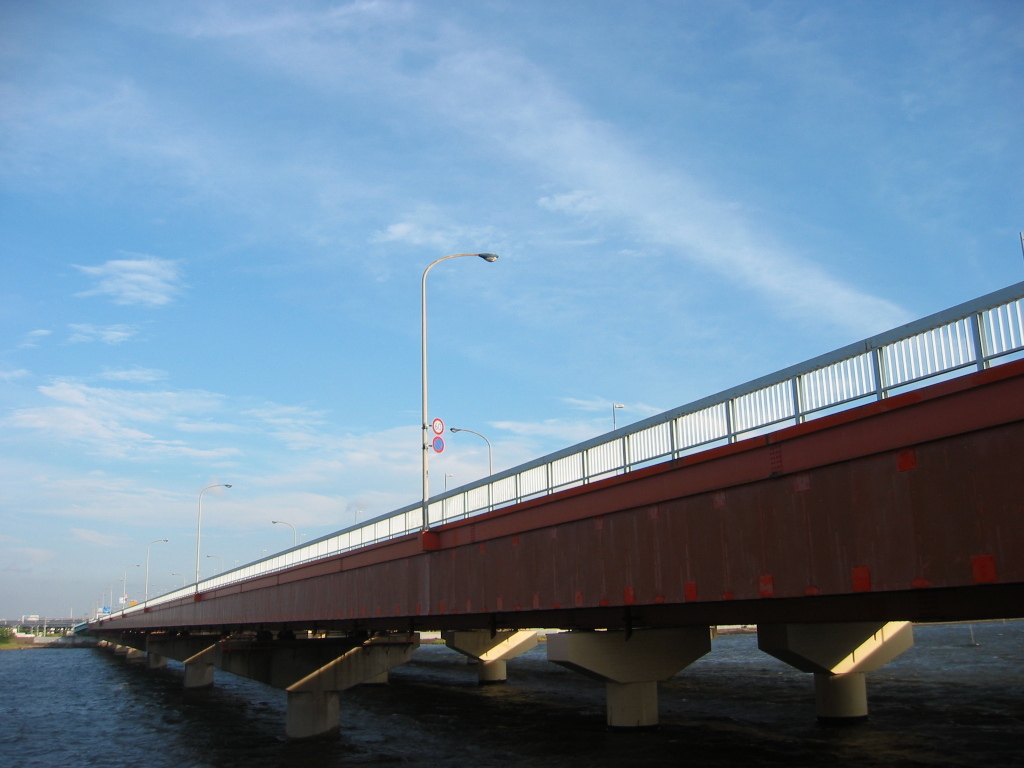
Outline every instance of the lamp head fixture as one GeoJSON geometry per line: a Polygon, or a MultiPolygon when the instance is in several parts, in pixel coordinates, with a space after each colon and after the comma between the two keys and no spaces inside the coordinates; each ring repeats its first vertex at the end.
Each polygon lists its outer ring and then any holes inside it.
{"type": "Polygon", "coordinates": [[[493,262],[499,259],[498,254],[490,253],[478,253],[477,255],[481,258],[488,262],[493,262]]]}

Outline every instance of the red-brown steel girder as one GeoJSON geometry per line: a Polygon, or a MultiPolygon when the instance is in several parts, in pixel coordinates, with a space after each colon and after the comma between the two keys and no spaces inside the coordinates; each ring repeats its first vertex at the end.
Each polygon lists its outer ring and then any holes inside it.
{"type": "Polygon", "coordinates": [[[313,626],[349,629],[442,629],[476,627],[609,627],[802,621],[1007,618],[1024,615],[1024,361],[1017,361],[775,432],[366,548],[325,559],[104,622],[103,629],[190,627],[313,626]]]}

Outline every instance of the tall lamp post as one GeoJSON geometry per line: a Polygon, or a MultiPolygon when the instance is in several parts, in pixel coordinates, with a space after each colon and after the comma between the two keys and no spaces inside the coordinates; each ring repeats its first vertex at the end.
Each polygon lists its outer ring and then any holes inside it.
{"type": "Polygon", "coordinates": [[[196,592],[198,592],[198,586],[200,577],[201,549],[201,532],[202,510],[202,496],[206,491],[216,487],[232,488],[231,484],[214,484],[201,490],[199,494],[197,533],[196,567],[195,570],[195,584],[196,592]]]}
{"type": "Polygon", "coordinates": [[[128,600],[127,585],[127,572],[130,568],[135,567],[141,567],[140,564],[133,564],[135,565],[130,565],[125,568],[124,577],[122,581],[123,583],[123,590],[122,611],[127,607],[128,600]]]}
{"type": "Polygon", "coordinates": [[[427,316],[427,275],[434,266],[442,261],[459,257],[476,256],[488,262],[495,262],[500,257],[492,253],[459,253],[439,258],[429,264],[423,272],[421,283],[421,369],[422,423],[421,428],[422,444],[421,448],[422,460],[422,530],[426,531],[429,527],[428,515],[429,501],[429,454],[430,446],[428,416],[427,316]]]}
{"type": "Polygon", "coordinates": [[[613,432],[617,428],[616,413],[616,409],[624,409],[624,404],[612,403],[613,428],[613,432]]]}
{"type": "Polygon", "coordinates": [[[297,546],[296,531],[295,527],[291,524],[285,521],[272,521],[272,524],[282,524],[287,526],[292,529],[293,547],[297,546]]]}
{"type": "Polygon", "coordinates": [[[453,433],[466,432],[476,435],[482,438],[487,445],[489,466],[488,473],[489,476],[493,475],[493,464],[492,447],[490,441],[482,434],[472,430],[461,428],[452,427],[448,430],[453,433]]]}
{"type": "Polygon", "coordinates": [[[112,615],[114,611],[113,608],[113,595],[114,585],[119,582],[119,581],[123,583],[123,579],[113,581],[112,583],[109,592],[110,597],[108,606],[109,610],[108,615],[112,615]]]}
{"type": "Polygon", "coordinates": [[[160,540],[151,541],[147,546],[146,567],[146,578],[145,601],[148,602],[150,566],[150,549],[153,544],[158,543],[167,543],[168,539],[164,539],[160,540]]]}

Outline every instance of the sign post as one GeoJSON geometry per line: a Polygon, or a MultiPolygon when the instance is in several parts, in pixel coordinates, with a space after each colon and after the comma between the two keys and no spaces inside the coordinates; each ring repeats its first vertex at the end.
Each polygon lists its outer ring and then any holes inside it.
{"type": "Polygon", "coordinates": [[[435,435],[431,444],[436,453],[441,453],[444,449],[444,442],[441,436],[445,429],[443,420],[439,418],[435,418],[431,423],[431,428],[435,435]]]}

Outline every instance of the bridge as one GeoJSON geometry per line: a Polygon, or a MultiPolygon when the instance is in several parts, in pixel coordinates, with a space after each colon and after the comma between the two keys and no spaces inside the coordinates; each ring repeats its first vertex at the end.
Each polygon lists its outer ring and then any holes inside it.
{"type": "Polygon", "coordinates": [[[410,659],[423,631],[438,631],[450,647],[476,660],[481,683],[505,680],[506,661],[537,645],[536,628],[548,628],[547,659],[606,683],[608,725],[633,727],[657,724],[657,685],[710,651],[717,625],[756,624],[760,649],[814,676],[818,718],[845,721],[867,717],[866,676],[913,645],[912,622],[1019,617],[1024,611],[1024,471],[1024,282],[689,405],[684,406],[433,498],[324,537],[91,622],[88,629],[125,656],[161,668],[168,658],[184,662],[186,687],[210,686],[215,667],[288,691],[286,733],[297,738],[338,729],[338,692],[360,683],[384,681],[388,670],[410,659]]]}
{"type": "Polygon", "coordinates": [[[44,632],[55,633],[66,633],[78,624],[82,623],[83,619],[73,618],[58,618],[22,617],[21,619],[15,620],[0,619],[0,627],[9,628],[25,632],[31,632],[40,633],[44,632]]]}

